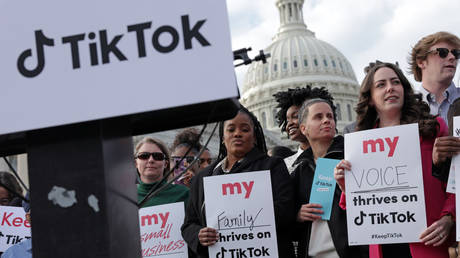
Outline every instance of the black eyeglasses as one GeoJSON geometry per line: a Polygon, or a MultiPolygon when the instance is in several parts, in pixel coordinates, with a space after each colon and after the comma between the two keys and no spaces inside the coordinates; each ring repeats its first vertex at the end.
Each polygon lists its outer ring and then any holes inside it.
{"type": "Polygon", "coordinates": [[[446,58],[448,56],[449,52],[451,52],[455,58],[455,59],[459,59],[460,57],[460,49],[454,49],[450,50],[446,48],[436,48],[436,49],[428,51],[428,53],[432,53],[435,52],[442,58],[446,58]]]}
{"type": "MultiPolygon", "coordinates": [[[[194,156],[187,156],[183,159],[188,163],[192,163],[195,158],[194,156]]],[[[182,159],[182,156],[174,156],[170,157],[172,158],[175,163],[176,163],[182,159]]]]}
{"type": "Polygon", "coordinates": [[[165,160],[166,159],[166,155],[164,153],[158,152],[151,152],[153,153],[147,152],[144,152],[140,153],[135,157],[141,160],[148,160],[151,155],[153,159],[159,161],[165,160]]]}

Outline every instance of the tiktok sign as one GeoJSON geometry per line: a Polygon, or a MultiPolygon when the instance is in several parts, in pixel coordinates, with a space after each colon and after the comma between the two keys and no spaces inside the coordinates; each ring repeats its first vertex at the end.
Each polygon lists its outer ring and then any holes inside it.
{"type": "Polygon", "coordinates": [[[419,242],[419,236],[426,227],[425,205],[418,124],[405,125],[362,131],[345,135],[345,159],[351,163],[351,171],[346,171],[345,175],[348,237],[350,245],[357,245],[397,243],[419,242]]]}
{"type": "Polygon", "coordinates": [[[3,122],[0,126],[0,135],[50,127],[172,108],[239,97],[234,73],[232,48],[225,0],[138,0],[134,2],[115,0],[86,0],[66,2],[55,0],[26,1],[0,1],[0,91],[0,114],[3,122]]]}

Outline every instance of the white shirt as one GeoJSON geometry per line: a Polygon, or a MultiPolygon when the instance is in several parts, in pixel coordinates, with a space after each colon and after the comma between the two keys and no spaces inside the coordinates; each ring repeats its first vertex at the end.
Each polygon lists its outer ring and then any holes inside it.
{"type": "Polygon", "coordinates": [[[295,166],[293,166],[293,165],[295,161],[300,155],[303,151],[299,146],[297,153],[286,158],[284,160],[285,163],[289,173],[290,174],[294,171],[298,164],[295,166]]]}
{"type": "Polygon", "coordinates": [[[317,220],[312,222],[310,237],[308,255],[315,258],[340,258],[336,251],[328,225],[327,221],[323,220],[317,220]]]}

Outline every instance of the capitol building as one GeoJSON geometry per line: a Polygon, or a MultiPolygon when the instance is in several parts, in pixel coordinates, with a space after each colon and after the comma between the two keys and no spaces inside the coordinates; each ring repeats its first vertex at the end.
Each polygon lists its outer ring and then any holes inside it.
{"type": "Polygon", "coordinates": [[[359,85],[351,65],[344,55],[329,43],[316,38],[315,33],[307,28],[303,18],[303,6],[304,0],[276,0],[276,6],[279,10],[280,26],[270,45],[264,49],[264,53],[270,53],[271,57],[267,59],[267,63],[256,62],[251,64],[248,69],[243,84],[240,102],[256,115],[264,128],[268,146],[278,145],[297,146],[294,142],[288,140],[285,133],[281,134],[275,116],[277,111],[276,107],[277,103],[273,96],[276,92],[285,91],[289,88],[303,87],[307,85],[314,87],[324,87],[333,95],[337,109],[337,127],[340,133],[345,126],[356,119],[355,107],[359,96],[359,85]]]}

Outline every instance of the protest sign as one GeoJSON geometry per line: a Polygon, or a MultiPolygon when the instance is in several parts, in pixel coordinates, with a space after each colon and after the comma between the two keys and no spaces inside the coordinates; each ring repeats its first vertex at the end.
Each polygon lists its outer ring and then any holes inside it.
{"type": "Polygon", "coordinates": [[[15,1],[0,0],[0,74],[0,115],[2,119],[0,126],[0,135],[48,127],[134,114],[220,100],[239,96],[234,73],[232,49],[226,2],[222,0],[197,0],[193,1],[173,0],[138,0],[134,3],[127,1],[99,0],[61,1],[57,0],[15,1]]]}
{"type": "Polygon", "coordinates": [[[1,218],[0,229],[0,252],[5,252],[5,250],[12,246],[25,240],[31,238],[31,232],[30,230],[31,226],[29,222],[25,218],[25,212],[23,208],[19,207],[1,206],[0,213],[1,218]]]}
{"type": "Polygon", "coordinates": [[[188,258],[188,253],[187,246],[181,235],[180,227],[182,226],[185,214],[183,201],[169,204],[155,206],[143,208],[139,210],[139,220],[141,237],[142,255],[144,257],[160,257],[183,258],[188,258]]]}
{"type": "Polygon", "coordinates": [[[332,208],[333,199],[336,186],[336,182],[334,178],[334,169],[336,165],[341,161],[339,160],[322,158],[318,158],[316,162],[316,167],[310,197],[309,203],[320,204],[322,205],[323,214],[320,214],[323,220],[329,220],[332,208]]]}
{"type": "MultiPolygon", "coordinates": [[[[453,174],[455,179],[454,183],[455,185],[454,189],[454,193],[456,194],[456,197],[460,196],[460,187],[456,186],[456,182],[460,182],[460,174],[459,176],[460,169],[460,154],[458,154],[452,157],[451,166],[449,174],[449,181],[451,177],[453,174]],[[457,169],[459,172],[455,172],[457,169]]],[[[458,137],[460,137],[460,116],[455,116],[457,117],[453,117],[453,136],[458,137]]],[[[457,234],[456,235],[457,241],[460,241],[460,234],[459,236],[460,228],[460,223],[456,223],[456,230],[457,234]]],[[[460,198],[456,198],[456,212],[459,212],[460,198]]]]}
{"type": "MultiPolygon", "coordinates": [[[[449,172],[448,182],[446,192],[456,194],[456,180],[460,180],[460,178],[456,179],[457,177],[455,170],[456,166],[459,170],[460,168],[460,155],[456,155],[452,157],[451,164],[449,172]]],[[[452,135],[456,137],[460,137],[460,116],[456,116],[458,117],[453,117],[453,130],[452,135]]]]}
{"type": "Polygon", "coordinates": [[[391,243],[419,242],[419,236],[426,228],[426,219],[425,204],[418,124],[403,125],[362,131],[345,135],[345,159],[351,163],[351,171],[346,171],[345,175],[348,237],[350,245],[378,244],[391,243]]]}
{"type": "Polygon", "coordinates": [[[204,192],[206,203],[206,210],[207,226],[216,229],[220,235],[217,243],[209,247],[209,257],[257,257],[261,256],[266,257],[278,257],[276,230],[275,224],[272,191],[270,175],[270,171],[260,171],[208,177],[204,177],[204,192]]]}

